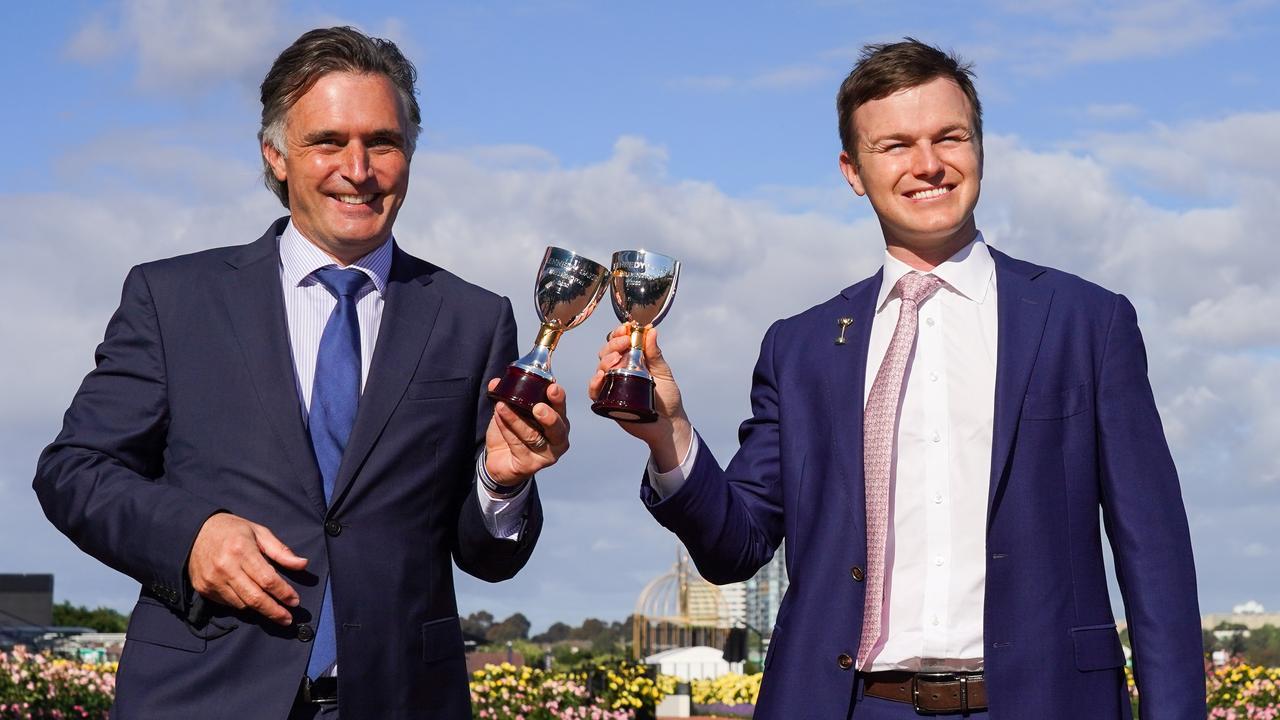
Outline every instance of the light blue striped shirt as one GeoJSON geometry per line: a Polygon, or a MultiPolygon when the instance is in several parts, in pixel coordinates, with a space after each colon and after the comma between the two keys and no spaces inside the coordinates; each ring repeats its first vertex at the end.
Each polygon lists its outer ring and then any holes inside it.
{"type": "MultiPolygon", "coordinates": [[[[323,330],[338,301],[313,275],[316,270],[327,267],[343,267],[303,236],[290,221],[279,239],[280,273],[296,382],[305,424],[309,412],[317,356],[323,330]]],[[[368,276],[369,280],[357,295],[357,313],[360,330],[361,372],[361,392],[365,386],[379,331],[393,254],[393,239],[389,238],[382,245],[345,268],[358,270],[368,276]]],[[[523,507],[528,497],[528,487],[516,497],[507,500],[493,498],[476,482],[477,492],[486,526],[492,536],[517,540],[523,507]]]]}

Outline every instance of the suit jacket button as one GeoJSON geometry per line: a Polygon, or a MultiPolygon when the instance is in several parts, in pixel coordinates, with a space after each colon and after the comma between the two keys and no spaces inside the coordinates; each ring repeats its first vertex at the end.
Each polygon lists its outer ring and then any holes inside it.
{"type": "Polygon", "coordinates": [[[341,534],[342,530],[342,525],[337,520],[331,519],[324,522],[324,527],[326,534],[332,537],[335,537],[341,534]]]}
{"type": "Polygon", "coordinates": [[[862,582],[865,577],[865,573],[862,567],[856,565],[851,568],[850,573],[853,580],[857,582],[862,582]]]}
{"type": "Polygon", "coordinates": [[[314,629],[309,624],[302,624],[297,627],[297,636],[298,640],[304,643],[310,642],[314,639],[315,633],[314,629]]]}
{"type": "Polygon", "coordinates": [[[852,668],[854,661],[852,657],[846,653],[842,653],[837,658],[837,664],[841,670],[848,670],[852,668]]]}

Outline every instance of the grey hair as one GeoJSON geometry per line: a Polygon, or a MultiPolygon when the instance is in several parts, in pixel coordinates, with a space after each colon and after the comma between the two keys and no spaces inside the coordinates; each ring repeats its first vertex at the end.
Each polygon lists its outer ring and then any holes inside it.
{"type": "MultiPolygon", "coordinates": [[[[412,156],[420,130],[421,115],[416,96],[417,70],[392,41],[368,36],[351,27],[344,26],[311,30],[301,36],[278,56],[260,86],[262,108],[259,145],[269,145],[284,157],[287,153],[285,130],[288,111],[323,76],[332,72],[343,72],[385,75],[395,87],[408,121],[405,133],[406,151],[412,156]]],[[[287,182],[276,179],[273,168],[263,156],[263,177],[266,187],[273,192],[285,207],[289,207],[287,182]]]]}

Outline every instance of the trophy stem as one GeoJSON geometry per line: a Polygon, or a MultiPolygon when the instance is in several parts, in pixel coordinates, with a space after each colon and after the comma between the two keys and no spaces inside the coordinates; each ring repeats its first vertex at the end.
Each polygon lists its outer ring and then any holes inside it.
{"type": "Polygon", "coordinates": [[[541,326],[536,341],[536,345],[547,348],[554,349],[564,331],[564,328],[553,324],[544,322],[541,326]]]}
{"type": "Polygon", "coordinates": [[[509,365],[499,383],[488,395],[491,399],[505,402],[520,414],[531,418],[533,407],[540,402],[546,402],[546,390],[555,379],[550,370],[551,358],[558,340],[565,330],[560,326],[545,322],[541,325],[534,349],[509,365]]]}
{"type": "Polygon", "coordinates": [[[643,353],[644,339],[647,328],[642,327],[633,327],[630,336],[631,345],[624,362],[616,371],[628,374],[633,374],[648,377],[648,372],[645,366],[643,353]]]}

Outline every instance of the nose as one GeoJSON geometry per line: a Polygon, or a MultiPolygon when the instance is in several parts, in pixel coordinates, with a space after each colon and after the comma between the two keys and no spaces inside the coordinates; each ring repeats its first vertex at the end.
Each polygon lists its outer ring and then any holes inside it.
{"type": "Polygon", "coordinates": [[[343,177],[352,184],[357,186],[368,180],[370,173],[369,154],[366,146],[359,142],[351,142],[346,145],[343,156],[340,171],[343,177]]]}
{"type": "Polygon", "coordinates": [[[942,164],[936,152],[931,143],[925,142],[915,146],[912,157],[912,174],[919,179],[930,179],[939,175],[942,171],[942,164]]]}

